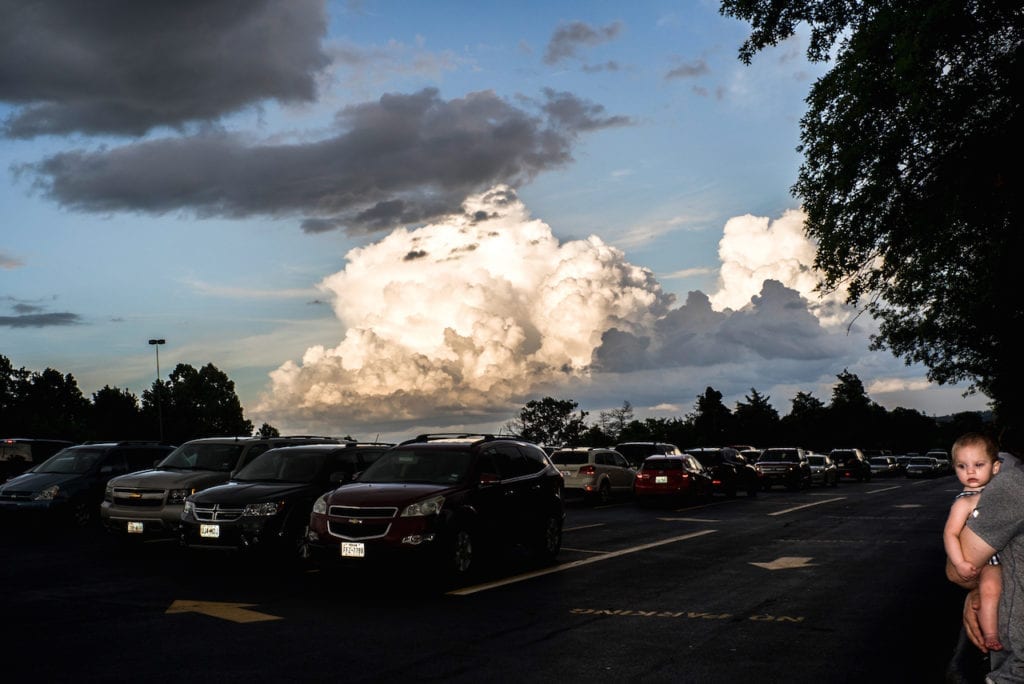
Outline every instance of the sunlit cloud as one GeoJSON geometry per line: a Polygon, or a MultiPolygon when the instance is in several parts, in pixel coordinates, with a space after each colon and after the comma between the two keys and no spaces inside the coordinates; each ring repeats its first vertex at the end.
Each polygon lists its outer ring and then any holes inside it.
{"type": "MultiPolygon", "coordinates": [[[[621,251],[596,237],[559,243],[546,223],[532,217],[510,187],[500,186],[467,200],[461,212],[417,229],[399,229],[378,242],[348,252],[344,269],[323,279],[318,287],[334,303],[339,343],[310,345],[300,359],[286,361],[270,374],[270,384],[254,412],[297,427],[331,421],[370,428],[506,416],[538,393],[586,396],[598,386],[619,386],[627,397],[642,383],[663,389],[672,378],[695,373],[734,377],[744,391],[750,388],[750,369],[768,365],[784,377],[793,367],[827,368],[850,351],[852,340],[827,332],[799,291],[782,280],[768,279],[737,309],[715,310],[708,296],[696,290],[678,307],[674,296],[665,292],[649,270],[629,263],[621,251]]],[[[801,273],[778,268],[771,273],[787,276],[801,273]]],[[[651,401],[669,411],[676,402],[651,401]]],[[[773,380],[770,371],[758,371],[761,378],[773,380]]]]}

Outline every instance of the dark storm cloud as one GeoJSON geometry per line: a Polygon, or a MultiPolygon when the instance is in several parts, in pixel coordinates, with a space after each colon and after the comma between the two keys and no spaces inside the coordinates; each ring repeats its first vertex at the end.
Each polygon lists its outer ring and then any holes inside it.
{"type": "Polygon", "coordinates": [[[89,0],[0,0],[0,100],[17,107],[5,123],[5,135],[21,138],[70,132],[139,135],[157,126],[179,127],[193,121],[210,121],[251,104],[271,98],[286,102],[314,100],[316,74],[329,63],[320,43],[325,34],[327,19],[323,0],[89,0]]]}
{"type": "Polygon", "coordinates": [[[550,40],[545,52],[544,62],[550,65],[555,64],[564,59],[574,56],[580,46],[595,46],[612,40],[618,35],[622,28],[621,22],[615,22],[604,27],[594,28],[584,22],[574,21],[558,27],[550,40]]]}
{"type": "Polygon", "coordinates": [[[572,146],[580,133],[629,122],[623,117],[606,116],[602,106],[580,100],[571,94],[548,92],[537,116],[515,107],[488,90],[445,102],[434,88],[411,94],[388,94],[375,101],[347,107],[336,116],[337,136],[309,143],[257,145],[220,132],[147,141],[111,149],[63,152],[20,170],[37,175],[36,185],[64,207],[94,212],[139,211],[157,214],[184,210],[200,216],[304,215],[303,230],[314,233],[341,226],[353,233],[390,229],[460,211],[464,197],[497,184],[519,186],[543,171],[570,163],[572,146]]]}
{"type": "Polygon", "coordinates": [[[56,313],[50,313],[28,314],[13,316],[0,316],[0,327],[16,328],[61,326],[74,325],[80,323],[80,317],[76,314],[64,312],[56,313]]]}
{"type": "Polygon", "coordinates": [[[803,362],[836,358],[842,354],[841,346],[820,324],[798,292],[774,280],[765,280],[760,294],[752,298],[750,304],[738,311],[714,311],[707,295],[699,291],[690,292],[686,303],[659,320],[653,330],[632,332],[613,330],[605,333],[593,356],[594,366],[603,371],[624,372],[656,368],[711,366],[730,363],[795,360],[803,362]]]}

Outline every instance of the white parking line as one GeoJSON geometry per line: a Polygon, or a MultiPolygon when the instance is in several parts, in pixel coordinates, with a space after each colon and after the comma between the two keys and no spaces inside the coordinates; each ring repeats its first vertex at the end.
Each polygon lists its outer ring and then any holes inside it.
{"type": "Polygon", "coordinates": [[[848,497],[836,497],[834,498],[814,502],[793,507],[786,509],[767,514],[774,517],[775,516],[784,514],[810,507],[842,500],[848,497]]]}
{"type": "Polygon", "coordinates": [[[703,530],[663,540],[603,554],[599,556],[575,561],[491,582],[446,592],[450,595],[468,595],[537,577],[562,571],[636,552],[716,532],[718,530],[703,530]]]}
{"type": "Polygon", "coordinates": [[[595,523],[595,524],[576,526],[578,527],[565,528],[564,532],[565,531],[574,531],[591,528],[605,526],[605,523],[595,523]]]}
{"type": "Polygon", "coordinates": [[[872,494],[891,491],[894,490],[899,489],[902,487],[897,485],[898,486],[892,486],[880,489],[874,489],[866,492],[872,494]]]}

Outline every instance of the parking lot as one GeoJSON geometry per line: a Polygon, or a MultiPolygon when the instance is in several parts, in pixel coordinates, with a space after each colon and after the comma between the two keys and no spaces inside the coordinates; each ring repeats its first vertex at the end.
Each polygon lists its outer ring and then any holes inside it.
{"type": "Polygon", "coordinates": [[[426,587],[422,567],[269,569],[248,558],[216,553],[186,553],[171,543],[121,546],[97,528],[51,535],[4,530],[4,612],[9,624],[7,676],[52,681],[180,681],[184,679],[338,681],[563,681],[567,680],[697,682],[717,681],[872,682],[940,681],[957,636],[962,592],[944,579],[941,527],[957,484],[952,478],[925,480],[896,479],[793,492],[779,490],[685,507],[642,508],[623,498],[601,506],[569,504],[561,553],[554,564],[540,565],[513,550],[498,555],[468,584],[438,590],[426,587]]]}

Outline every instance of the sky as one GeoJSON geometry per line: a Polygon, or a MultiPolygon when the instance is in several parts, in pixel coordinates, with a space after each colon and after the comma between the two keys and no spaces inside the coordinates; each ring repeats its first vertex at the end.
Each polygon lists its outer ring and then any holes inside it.
{"type": "Polygon", "coordinates": [[[86,397],[107,385],[140,394],[179,364],[215,365],[233,380],[247,419],[290,433],[400,439],[425,431],[500,430],[530,399],[572,399],[592,419],[629,401],[637,418],[684,418],[709,386],[732,408],[757,390],[784,416],[798,391],[828,402],[840,372],[856,373],[874,402],[939,415],[987,409],[986,397],[927,382],[925,368],[868,347],[876,323],[843,303],[843,292],[820,295],[799,199],[790,193],[800,165],[799,123],[810,86],[828,67],[807,62],[805,33],[760,53],[748,67],[736,57],[750,26],[720,14],[717,2],[537,2],[133,1],[0,0],[0,331],[0,352],[17,368],[72,373],[86,397]]]}

